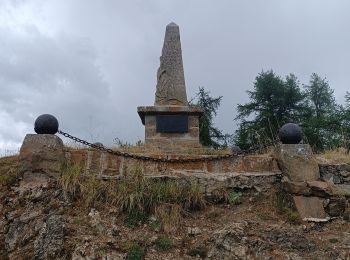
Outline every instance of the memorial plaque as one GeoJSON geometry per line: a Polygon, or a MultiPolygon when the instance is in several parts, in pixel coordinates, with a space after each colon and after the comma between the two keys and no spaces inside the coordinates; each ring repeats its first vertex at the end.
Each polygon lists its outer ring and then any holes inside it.
{"type": "Polygon", "coordinates": [[[188,132],[188,115],[157,115],[156,118],[156,131],[160,133],[183,133],[188,132]]]}

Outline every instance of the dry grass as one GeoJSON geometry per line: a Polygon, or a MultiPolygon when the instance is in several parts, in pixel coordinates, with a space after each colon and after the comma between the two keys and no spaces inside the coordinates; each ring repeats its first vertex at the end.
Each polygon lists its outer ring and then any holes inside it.
{"type": "Polygon", "coordinates": [[[324,159],[325,159],[334,163],[350,163],[350,153],[344,148],[337,148],[339,149],[330,150],[326,151],[319,156],[324,159]]]}
{"type": "Polygon", "coordinates": [[[148,215],[153,213],[160,221],[165,232],[172,232],[174,228],[179,226],[182,214],[188,211],[199,210],[205,208],[207,203],[204,196],[204,192],[200,186],[196,183],[189,183],[185,184],[174,180],[152,180],[144,177],[141,166],[136,166],[131,174],[127,178],[116,181],[106,181],[98,179],[94,176],[83,176],[79,167],[75,165],[68,165],[63,172],[62,176],[58,182],[64,192],[74,199],[77,199],[88,207],[97,207],[102,204],[114,206],[122,213],[123,212],[133,216],[134,212],[148,215]]]}
{"type": "Polygon", "coordinates": [[[19,168],[19,161],[18,156],[7,156],[9,157],[4,157],[0,158],[0,186],[11,186],[17,181],[17,177],[19,168]]]}

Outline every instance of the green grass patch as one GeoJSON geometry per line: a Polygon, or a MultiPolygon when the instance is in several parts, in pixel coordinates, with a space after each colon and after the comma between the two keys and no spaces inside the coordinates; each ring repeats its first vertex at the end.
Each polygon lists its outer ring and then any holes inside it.
{"type": "Polygon", "coordinates": [[[240,192],[230,192],[228,196],[227,200],[229,204],[237,205],[242,203],[242,193],[240,192]]]}
{"type": "Polygon", "coordinates": [[[155,241],[155,245],[158,250],[161,251],[166,251],[170,249],[172,245],[172,241],[168,237],[162,236],[160,237],[155,241]]]}
{"type": "Polygon", "coordinates": [[[145,252],[144,248],[139,245],[135,243],[131,245],[130,246],[127,251],[127,255],[126,259],[129,260],[140,260],[144,258],[145,252]]]}

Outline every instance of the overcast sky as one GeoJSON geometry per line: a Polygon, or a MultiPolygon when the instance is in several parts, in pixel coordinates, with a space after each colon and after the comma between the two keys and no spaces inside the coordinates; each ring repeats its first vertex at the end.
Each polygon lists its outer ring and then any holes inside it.
{"type": "Polygon", "coordinates": [[[233,120],[236,114],[236,105],[247,101],[246,90],[252,89],[255,76],[263,70],[273,69],[281,77],[293,72],[305,85],[313,72],[327,78],[339,102],[343,102],[344,93],[350,88],[350,1],[346,0],[282,0],[248,1],[162,0],[0,0],[0,149],[12,149],[20,145],[26,133],[33,133],[33,123],[38,115],[49,112],[58,118],[61,129],[79,137],[112,145],[114,137],[131,142],[144,139],[144,128],[136,111],[138,105],[153,105],[157,71],[166,25],[172,21],[177,23],[180,27],[187,92],[189,100],[195,94],[199,86],[203,86],[214,96],[224,96],[216,121],[218,127],[228,133],[233,133],[237,126],[233,120]]]}

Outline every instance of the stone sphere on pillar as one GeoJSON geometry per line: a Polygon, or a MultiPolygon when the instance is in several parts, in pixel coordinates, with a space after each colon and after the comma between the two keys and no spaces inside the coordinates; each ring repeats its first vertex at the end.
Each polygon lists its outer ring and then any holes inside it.
{"type": "Polygon", "coordinates": [[[278,136],[280,140],[283,144],[299,144],[301,141],[303,137],[303,133],[302,129],[298,124],[292,123],[287,123],[281,127],[279,131],[278,136]]]}
{"type": "Polygon", "coordinates": [[[35,121],[34,125],[34,129],[37,134],[56,134],[58,131],[59,124],[57,119],[53,115],[47,114],[42,114],[44,115],[40,115],[35,121]]]}
{"type": "Polygon", "coordinates": [[[240,147],[236,145],[232,145],[230,148],[231,152],[234,154],[242,154],[243,152],[240,147]]]}

